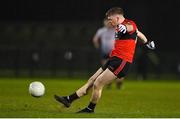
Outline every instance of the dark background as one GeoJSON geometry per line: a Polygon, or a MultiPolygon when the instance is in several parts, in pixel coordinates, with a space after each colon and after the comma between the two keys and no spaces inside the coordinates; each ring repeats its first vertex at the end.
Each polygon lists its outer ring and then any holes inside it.
{"type": "Polygon", "coordinates": [[[179,50],[178,43],[179,39],[178,38],[178,30],[180,27],[179,20],[180,22],[180,4],[179,0],[168,0],[162,1],[152,0],[148,1],[140,0],[102,0],[104,1],[98,0],[58,0],[60,1],[54,0],[50,1],[34,0],[24,0],[20,1],[7,1],[3,4],[1,4],[1,21],[12,21],[16,22],[29,21],[51,21],[49,22],[55,21],[59,22],[64,21],[98,21],[102,20],[106,11],[110,8],[114,6],[119,6],[123,8],[127,17],[136,21],[139,29],[146,33],[149,37],[157,42],[161,50],[179,50]],[[169,43],[172,39],[173,41],[170,46],[169,43]]]}
{"type": "Polygon", "coordinates": [[[106,11],[110,8],[116,6],[122,7],[125,13],[125,17],[133,20],[137,23],[138,29],[144,33],[149,39],[155,41],[157,49],[154,51],[159,58],[159,62],[161,62],[161,72],[168,72],[173,73],[178,72],[177,69],[180,59],[179,54],[180,49],[179,45],[180,11],[180,1],[178,0],[126,0],[53,0],[49,1],[35,0],[11,0],[1,2],[0,7],[0,46],[1,60],[0,69],[15,69],[15,73],[18,74],[16,71],[20,69],[29,69],[33,70],[34,67],[32,57],[32,53],[37,52],[41,60],[35,61],[40,69],[52,69],[52,72],[61,69],[65,70],[68,66],[72,70],[77,70],[77,67],[82,70],[89,69],[89,71],[94,71],[98,66],[98,53],[93,47],[92,38],[97,29],[103,24],[101,23],[106,11]],[[69,52],[73,54],[73,58],[69,60],[77,63],[69,64],[70,61],[63,56],[69,52]]]}

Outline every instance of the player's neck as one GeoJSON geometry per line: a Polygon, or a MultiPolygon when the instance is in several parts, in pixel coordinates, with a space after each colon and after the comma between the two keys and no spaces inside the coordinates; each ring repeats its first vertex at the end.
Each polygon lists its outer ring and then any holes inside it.
{"type": "Polygon", "coordinates": [[[120,24],[124,22],[125,18],[122,16],[119,20],[119,22],[120,24]]]}

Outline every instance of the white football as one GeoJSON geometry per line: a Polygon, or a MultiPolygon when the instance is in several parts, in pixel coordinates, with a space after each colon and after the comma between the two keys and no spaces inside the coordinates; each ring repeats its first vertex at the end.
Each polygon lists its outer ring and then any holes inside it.
{"type": "Polygon", "coordinates": [[[29,88],[29,93],[34,97],[39,97],[43,96],[45,92],[45,88],[43,84],[41,82],[37,81],[30,83],[29,88]]]}

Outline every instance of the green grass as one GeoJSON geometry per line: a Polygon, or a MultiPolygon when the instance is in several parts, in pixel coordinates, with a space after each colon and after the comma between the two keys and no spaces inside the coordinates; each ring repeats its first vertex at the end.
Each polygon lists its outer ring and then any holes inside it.
{"type": "Polygon", "coordinates": [[[42,117],[72,117],[77,117],[81,118],[86,117],[102,117],[106,118],[115,117],[180,117],[180,81],[138,81],[126,80],[121,90],[117,90],[114,85],[111,90],[105,89],[103,92],[102,97],[97,106],[94,114],[76,114],[75,112],[85,107],[89,102],[90,94],[74,102],[70,108],[66,108],[56,102],[53,98],[53,94],[59,94],[64,95],[69,94],[73,92],[86,82],[86,80],[74,79],[69,80],[65,79],[30,79],[26,78],[22,79],[16,79],[14,78],[10,79],[4,78],[0,78],[0,117],[42,117]],[[46,93],[43,97],[39,98],[35,98],[29,95],[28,91],[28,87],[29,83],[36,80],[38,80],[43,82],[46,88],[46,93]]]}

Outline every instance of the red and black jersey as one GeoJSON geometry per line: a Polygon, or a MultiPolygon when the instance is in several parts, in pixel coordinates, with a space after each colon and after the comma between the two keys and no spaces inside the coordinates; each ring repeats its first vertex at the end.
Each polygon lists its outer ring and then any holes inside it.
{"type": "Polygon", "coordinates": [[[111,51],[110,56],[111,57],[115,56],[120,58],[128,62],[132,63],[135,50],[136,44],[137,33],[136,30],[137,32],[137,27],[135,23],[131,20],[126,19],[121,23],[125,25],[125,24],[129,24],[133,25],[133,31],[129,32],[127,32],[124,34],[123,35],[120,31],[119,33],[119,27],[118,25],[115,31],[115,40],[114,49],[111,51]]]}

